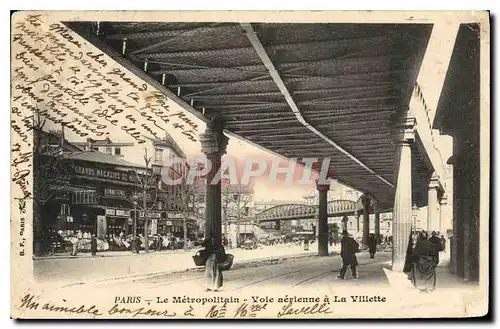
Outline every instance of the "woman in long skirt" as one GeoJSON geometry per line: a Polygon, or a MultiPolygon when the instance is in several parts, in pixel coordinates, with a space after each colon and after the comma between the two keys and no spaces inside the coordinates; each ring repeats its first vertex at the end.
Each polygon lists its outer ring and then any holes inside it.
{"type": "Polygon", "coordinates": [[[206,263],[205,276],[206,284],[205,282],[206,291],[216,291],[223,286],[223,277],[222,272],[219,267],[217,260],[217,256],[215,253],[211,253],[206,263]]]}
{"type": "Polygon", "coordinates": [[[208,255],[209,255],[205,265],[205,291],[216,291],[223,286],[223,277],[222,272],[219,267],[219,263],[222,262],[222,258],[226,255],[224,249],[221,244],[219,247],[215,246],[215,239],[207,239],[204,243],[205,248],[208,255]]]}
{"type": "Polygon", "coordinates": [[[436,268],[438,264],[436,260],[436,250],[431,242],[427,238],[427,234],[422,231],[419,235],[412,258],[413,264],[410,275],[413,286],[421,291],[428,292],[435,290],[436,280],[436,268]]]}

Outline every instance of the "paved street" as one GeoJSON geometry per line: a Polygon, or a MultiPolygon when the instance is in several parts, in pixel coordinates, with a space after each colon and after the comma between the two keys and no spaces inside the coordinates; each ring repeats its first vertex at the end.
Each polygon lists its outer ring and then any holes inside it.
{"type": "MultiPolygon", "coordinates": [[[[353,280],[349,271],[347,276],[348,280],[343,281],[336,278],[341,267],[341,261],[340,256],[320,257],[311,257],[291,259],[271,264],[262,264],[262,266],[245,266],[224,272],[224,292],[235,292],[252,293],[258,290],[266,291],[278,287],[285,289],[297,288],[318,289],[325,290],[341,281],[346,285],[353,286],[373,285],[382,286],[387,286],[388,282],[382,269],[383,264],[390,260],[390,253],[381,253],[375,260],[370,260],[367,252],[358,255],[359,264],[359,280],[353,280]]],[[[197,291],[202,292],[204,289],[203,270],[187,272],[181,276],[177,274],[165,274],[137,280],[133,280],[134,285],[138,285],[145,290],[167,291],[173,288],[179,291],[197,291]]],[[[113,284],[98,284],[97,287],[110,288],[113,284]]]]}
{"type": "MultiPolygon", "coordinates": [[[[295,292],[302,289],[327,291],[333,292],[333,288],[340,283],[343,287],[368,286],[380,288],[388,287],[388,282],[382,267],[389,264],[391,253],[381,253],[373,260],[369,259],[369,255],[365,253],[358,254],[359,267],[358,272],[359,279],[353,281],[349,270],[345,280],[340,280],[336,278],[341,267],[341,256],[317,257],[313,251],[309,258],[307,253],[287,258],[275,258],[270,261],[253,261],[236,263],[232,270],[224,272],[224,286],[221,294],[242,293],[265,293],[277,288],[286,291],[293,288],[295,292]]],[[[204,268],[198,268],[188,271],[173,273],[169,271],[114,280],[107,279],[95,280],[90,277],[80,282],[74,280],[71,284],[69,281],[51,285],[58,293],[62,291],[71,292],[91,291],[99,295],[118,296],[131,287],[146,294],[168,294],[174,291],[180,294],[185,293],[204,293],[204,268]]]]}
{"type": "MultiPolygon", "coordinates": [[[[353,280],[349,269],[345,281],[337,278],[341,265],[340,255],[334,254],[327,257],[318,257],[315,250],[305,252],[297,247],[267,247],[263,249],[247,251],[243,250],[232,251],[238,259],[232,269],[223,273],[224,283],[220,292],[204,292],[204,269],[192,267],[191,253],[163,253],[135,256],[36,260],[37,274],[47,282],[32,292],[46,302],[76,306],[81,304],[92,305],[98,300],[102,310],[109,312],[116,303],[120,309],[134,310],[144,306],[160,311],[167,309],[180,315],[192,306],[201,317],[209,313],[211,308],[222,306],[218,301],[204,304],[198,300],[216,298],[241,298],[244,302],[255,303],[252,298],[279,298],[314,297],[345,298],[348,303],[331,303],[330,310],[335,314],[357,317],[378,317],[386,315],[414,316],[416,311],[420,314],[441,316],[462,314],[466,302],[469,308],[481,302],[476,284],[466,284],[450,274],[445,261],[437,270],[437,290],[432,293],[422,293],[412,287],[407,279],[403,278],[405,286],[397,286],[384,270],[390,268],[391,252],[377,252],[375,259],[369,259],[368,253],[362,252],[357,254],[359,264],[357,280],[353,280]],[[386,298],[388,302],[370,303],[370,312],[360,312],[361,303],[352,303],[352,297],[361,298],[377,296],[386,298]],[[193,298],[197,300],[190,305],[172,303],[173,298],[193,298]],[[114,279],[125,270],[130,270],[131,275],[114,279]],[[161,301],[166,298],[170,300],[163,305],[161,301]],[[57,276],[62,276],[66,279],[62,282],[57,276]]],[[[274,314],[284,308],[287,303],[274,300],[269,306],[269,314],[274,314]]],[[[230,314],[235,313],[239,303],[228,305],[230,314]]]]}

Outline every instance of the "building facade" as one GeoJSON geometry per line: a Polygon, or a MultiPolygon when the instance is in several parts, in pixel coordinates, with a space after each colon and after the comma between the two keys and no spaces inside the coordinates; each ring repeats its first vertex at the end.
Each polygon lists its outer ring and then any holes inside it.
{"type": "MultiPolygon", "coordinates": [[[[452,207],[452,215],[445,213],[441,219],[442,228],[449,224],[449,218],[452,217],[452,229],[447,232],[451,238],[451,251],[450,268],[453,273],[467,281],[478,281],[480,272],[480,250],[488,250],[486,245],[481,246],[480,235],[480,189],[484,188],[480,184],[481,178],[489,173],[480,171],[481,165],[480,156],[484,156],[480,151],[481,122],[480,111],[481,100],[480,93],[480,36],[482,32],[478,24],[462,24],[459,29],[450,63],[434,121],[434,128],[439,130],[443,133],[453,137],[453,153],[447,162],[450,167],[453,194],[451,199],[452,207]]],[[[483,196],[488,199],[488,194],[483,196]]]]}
{"type": "Polygon", "coordinates": [[[47,132],[41,131],[37,133],[38,148],[35,152],[35,200],[35,226],[36,254],[40,254],[49,249],[57,231],[75,235],[79,232],[86,236],[96,235],[100,239],[118,236],[128,236],[134,233],[144,235],[144,224],[148,224],[147,231],[148,235],[161,235],[182,238],[186,236],[195,239],[198,231],[199,214],[193,210],[193,200],[198,199],[198,204],[203,204],[197,190],[187,190],[185,184],[167,184],[167,174],[170,179],[183,178],[189,169],[184,154],[172,139],[152,140],[150,146],[152,157],[142,165],[125,160],[126,148],[132,144],[114,142],[108,139],[99,141],[89,139],[85,142],[73,143],[66,141],[63,132],[47,132]],[[174,157],[182,161],[169,161],[174,157]]]}

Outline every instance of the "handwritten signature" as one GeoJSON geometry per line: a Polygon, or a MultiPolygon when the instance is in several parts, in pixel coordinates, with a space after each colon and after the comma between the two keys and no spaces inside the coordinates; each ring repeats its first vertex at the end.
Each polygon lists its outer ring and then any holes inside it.
{"type": "Polygon", "coordinates": [[[332,314],[329,307],[326,303],[321,304],[317,303],[311,306],[294,307],[293,303],[289,302],[287,305],[283,306],[281,310],[277,313],[277,317],[279,318],[287,316],[308,315],[332,314]]]}

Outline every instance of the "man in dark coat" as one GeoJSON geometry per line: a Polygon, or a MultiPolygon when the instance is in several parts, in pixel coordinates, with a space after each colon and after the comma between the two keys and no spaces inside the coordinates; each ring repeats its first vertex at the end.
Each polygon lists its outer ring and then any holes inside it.
{"type": "Polygon", "coordinates": [[[367,241],[370,255],[370,259],[374,259],[374,256],[376,252],[376,246],[377,244],[376,239],[374,234],[370,234],[367,241]]]}
{"type": "Polygon", "coordinates": [[[96,256],[97,248],[97,239],[95,235],[92,235],[91,240],[91,252],[92,256],[96,256]]]}
{"type": "Polygon", "coordinates": [[[436,232],[434,231],[433,230],[432,235],[429,239],[429,242],[431,242],[435,249],[435,256],[438,264],[439,262],[439,252],[442,251],[442,246],[441,241],[436,232]]]}
{"type": "Polygon", "coordinates": [[[160,235],[158,238],[158,250],[161,251],[162,251],[163,247],[163,239],[160,235]]]}
{"type": "Polygon", "coordinates": [[[352,237],[350,237],[347,231],[343,231],[343,236],[341,240],[341,256],[343,265],[340,271],[340,273],[337,277],[340,279],[344,279],[348,267],[351,266],[352,275],[354,279],[357,279],[356,268],[358,264],[356,256],[356,252],[358,251],[359,245],[352,237]]]}
{"type": "Polygon", "coordinates": [[[140,237],[137,235],[134,242],[136,247],[135,251],[138,255],[139,254],[141,246],[141,242],[142,244],[140,237]]]}
{"type": "Polygon", "coordinates": [[[446,252],[446,240],[442,234],[440,240],[441,241],[442,249],[443,252],[446,252]]]}

